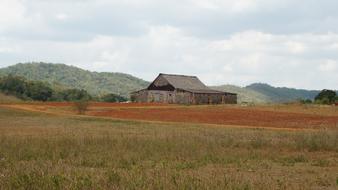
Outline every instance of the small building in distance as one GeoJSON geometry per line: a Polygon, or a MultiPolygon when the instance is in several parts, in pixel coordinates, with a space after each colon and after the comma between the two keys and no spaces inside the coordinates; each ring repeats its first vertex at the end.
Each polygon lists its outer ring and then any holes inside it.
{"type": "Polygon", "coordinates": [[[163,74],[161,73],[147,88],[131,93],[131,100],[135,102],[143,102],[147,103],[152,102],[162,103],[177,104],[237,104],[237,94],[227,92],[223,92],[215,90],[210,89],[205,85],[195,76],[176,75],[170,74],[163,74]]]}

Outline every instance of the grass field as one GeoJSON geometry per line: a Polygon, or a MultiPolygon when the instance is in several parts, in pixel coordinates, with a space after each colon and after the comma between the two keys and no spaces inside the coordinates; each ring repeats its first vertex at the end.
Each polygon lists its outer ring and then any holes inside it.
{"type": "Polygon", "coordinates": [[[23,102],[23,101],[13,96],[5,95],[5,94],[0,92],[0,104],[4,103],[8,103],[6,104],[11,103],[9,104],[13,103],[16,103],[23,102]]]}
{"type": "MultiPolygon", "coordinates": [[[[296,120],[301,127],[296,130],[281,130],[284,126],[279,126],[274,129],[254,125],[250,128],[238,124],[228,125],[223,123],[215,125],[205,122],[190,123],[186,121],[168,122],[158,122],[158,120],[137,121],[130,118],[114,119],[112,114],[106,117],[98,117],[93,113],[105,111],[111,114],[115,110],[137,109],[144,114],[147,109],[180,109],[175,106],[163,106],[147,105],[142,107],[114,106],[101,105],[92,106],[86,116],[77,116],[70,105],[34,104],[0,105],[0,189],[338,189],[338,138],[337,113],[335,108],[256,107],[252,108],[224,107],[214,106],[215,110],[223,109],[246,110],[251,113],[254,109],[258,114],[274,112],[271,116],[293,113],[299,116],[321,118],[309,128],[305,127],[307,120],[296,120]]],[[[181,109],[200,110],[205,107],[191,107],[181,109]]],[[[243,116],[243,121],[254,116],[243,116]]],[[[277,125],[284,125],[282,121],[277,125]]],[[[210,110],[210,106],[205,109],[210,110]]]]}

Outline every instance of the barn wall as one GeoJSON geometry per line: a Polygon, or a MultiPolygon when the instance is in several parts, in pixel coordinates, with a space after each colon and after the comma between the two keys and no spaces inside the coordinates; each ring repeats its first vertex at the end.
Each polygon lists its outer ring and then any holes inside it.
{"type": "Polygon", "coordinates": [[[175,96],[174,103],[181,104],[192,104],[193,102],[193,97],[191,92],[184,91],[178,90],[175,91],[175,96]]]}
{"type": "Polygon", "coordinates": [[[168,91],[154,90],[149,90],[148,93],[148,102],[166,103],[172,103],[172,99],[173,93],[172,91],[168,91]]]}
{"type": "Polygon", "coordinates": [[[197,104],[207,104],[209,103],[209,99],[207,94],[194,94],[194,103],[197,104]]]}
{"type": "Polygon", "coordinates": [[[228,93],[220,94],[195,93],[179,90],[173,91],[151,90],[141,90],[143,91],[139,91],[132,94],[131,97],[135,102],[151,102],[164,103],[187,104],[237,104],[237,95],[235,94],[226,94],[228,93]]]}
{"type": "Polygon", "coordinates": [[[140,90],[142,91],[135,92],[131,94],[131,100],[134,102],[140,102],[138,103],[144,102],[148,102],[148,91],[146,90],[140,90]]]}
{"type": "Polygon", "coordinates": [[[235,94],[226,94],[225,97],[224,102],[227,104],[237,104],[237,95],[235,94]]]}
{"type": "Polygon", "coordinates": [[[226,99],[223,97],[226,95],[222,94],[213,94],[201,93],[197,93],[199,94],[194,94],[195,100],[195,104],[221,104],[225,102],[222,100],[226,99]]]}

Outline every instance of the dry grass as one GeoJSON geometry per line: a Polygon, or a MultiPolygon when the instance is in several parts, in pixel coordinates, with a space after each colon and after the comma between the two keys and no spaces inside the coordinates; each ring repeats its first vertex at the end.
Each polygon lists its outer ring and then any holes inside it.
{"type": "Polygon", "coordinates": [[[7,103],[7,104],[10,103],[19,103],[23,101],[13,96],[7,95],[4,94],[0,92],[0,104],[7,103]]]}
{"type": "Polygon", "coordinates": [[[271,105],[256,106],[253,108],[257,109],[273,111],[285,112],[300,113],[311,114],[323,116],[338,116],[338,106],[327,105],[311,104],[293,104],[289,105],[285,104],[275,104],[271,105]]]}
{"type": "Polygon", "coordinates": [[[255,129],[241,129],[188,124],[164,124],[127,121],[117,121],[105,119],[69,116],[56,116],[15,110],[0,107],[0,189],[334,189],[338,187],[338,131],[299,131],[295,132],[255,129]]]}

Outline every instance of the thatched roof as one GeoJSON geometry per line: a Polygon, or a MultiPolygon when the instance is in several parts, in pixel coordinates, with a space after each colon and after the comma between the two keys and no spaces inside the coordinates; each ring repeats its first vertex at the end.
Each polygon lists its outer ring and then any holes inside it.
{"type": "Polygon", "coordinates": [[[160,76],[161,76],[167,80],[171,85],[178,89],[210,89],[205,85],[195,76],[178,75],[166,74],[160,74],[160,76]]]}
{"type": "Polygon", "coordinates": [[[191,92],[198,93],[226,93],[224,92],[213,90],[209,88],[204,84],[195,76],[178,75],[170,74],[165,74],[161,73],[158,77],[162,77],[168,81],[168,83],[172,85],[175,89],[179,89],[191,92]]]}

